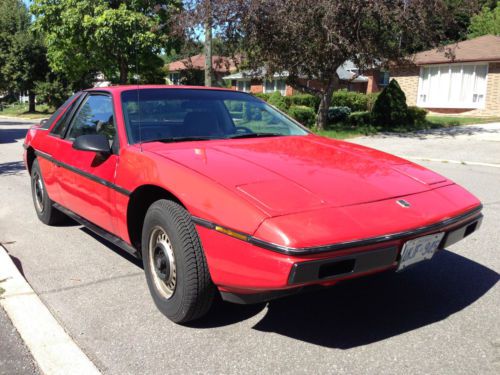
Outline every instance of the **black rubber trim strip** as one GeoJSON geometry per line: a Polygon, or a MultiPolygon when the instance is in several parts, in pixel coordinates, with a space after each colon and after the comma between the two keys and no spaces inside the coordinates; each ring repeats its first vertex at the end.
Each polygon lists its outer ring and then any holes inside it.
{"type": "Polygon", "coordinates": [[[140,254],[137,249],[136,249],[118,237],[109,232],[102,228],[96,225],[70,210],[64,207],[57,203],[53,203],[54,207],[87,228],[101,237],[112,243],[128,253],[135,257],[140,258],[140,254]]]}
{"type": "Polygon", "coordinates": [[[114,190],[124,195],[129,196],[131,195],[131,192],[106,180],[93,175],[82,170],[67,164],[59,161],[55,159],[50,155],[41,151],[35,150],[35,154],[55,164],[56,165],[71,171],[95,182],[101,184],[114,190]]]}
{"type": "Polygon", "coordinates": [[[215,229],[216,225],[213,223],[204,219],[199,218],[194,216],[192,216],[192,220],[194,223],[209,229],[215,229]]]}
{"type": "Polygon", "coordinates": [[[289,285],[297,284],[320,281],[326,281],[353,276],[369,272],[386,269],[392,266],[396,265],[396,259],[398,255],[398,246],[392,246],[390,247],[385,247],[359,252],[345,256],[295,263],[290,272],[288,282],[289,285]],[[351,262],[350,266],[347,270],[331,271],[331,275],[326,275],[322,276],[322,267],[328,267],[342,264],[344,262],[351,262]]]}
{"type": "MultiPolygon", "coordinates": [[[[429,225],[411,230],[358,240],[343,242],[322,246],[298,248],[289,247],[267,242],[249,235],[247,241],[256,246],[269,250],[288,255],[299,255],[314,254],[335,251],[351,248],[362,247],[419,235],[427,232],[436,231],[459,222],[464,221],[469,219],[474,220],[481,216],[482,203],[479,206],[460,215],[429,225]]],[[[195,223],[210,229],[215,229],[216,225],[226,229],[227,227],[193,216],[192,219],[195,223]]]]}

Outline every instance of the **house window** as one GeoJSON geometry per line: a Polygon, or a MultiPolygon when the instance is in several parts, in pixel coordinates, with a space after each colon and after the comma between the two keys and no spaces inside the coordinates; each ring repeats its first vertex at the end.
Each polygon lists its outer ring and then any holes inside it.
{"type": "Polygon", "coordinates": [[[378,76],[378,80],[377,85],[381,87],[384,87],[388,85],[390,80],[390,75],[388,71],[380,71],[378,76]]]}
{"type": "Polygon", "coordinates": [[[251,84],[249,80],[238,80],[236,86],[238,91],[247,92],[247,93],[251,91],[251,84]]]}
{"type": "Polygon", "coordinates": [[[286,83],[284,79],[275,79],[271,80],[268,80],[264,81],[264,93],[272,93],[278,91],[283,97],[286,93],[286,83]]]}
{"type": "Polygon", "coordinates": [[[485,104],[487,72],[488,68],[487,64],[445,64],[447,65],[429,66],[422,67],[420,71],[419,87],[417,104],[422,107],[437,108],[482,108],[485,104]]]}
{"type": "Polygon", "coordinates": [[[169,73],[168,78],[171,84],[174,85],[179,85],[180,83],[180,73],[178,72],[172,72],[174,73],[169,73]]]}

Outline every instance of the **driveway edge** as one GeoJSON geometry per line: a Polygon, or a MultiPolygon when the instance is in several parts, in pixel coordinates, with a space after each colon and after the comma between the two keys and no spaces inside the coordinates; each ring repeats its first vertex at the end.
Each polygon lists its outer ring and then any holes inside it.
{"type": "Polygon", "coordinates": [[[4,309],[34,358],[42,372],[47,375],[66,374],[101,374],[94,364],[76,344],[57,321],[30,286],[18,270],[4,247],[0,245],[0,304],[4,309]]]}

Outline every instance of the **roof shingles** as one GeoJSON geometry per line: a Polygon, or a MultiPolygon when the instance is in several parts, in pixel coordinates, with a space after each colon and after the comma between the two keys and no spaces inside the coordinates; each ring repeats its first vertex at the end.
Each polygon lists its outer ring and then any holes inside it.
{"type": "Polygon", "coordinates": [[[418,53],[414,56],[414,64],[419,65],[440,64],[444,63],[463,62],[492,61],[500,61],[500,36],[488,35],[483,36],[449,45],[442,48],[438,48],[418,53]]]}

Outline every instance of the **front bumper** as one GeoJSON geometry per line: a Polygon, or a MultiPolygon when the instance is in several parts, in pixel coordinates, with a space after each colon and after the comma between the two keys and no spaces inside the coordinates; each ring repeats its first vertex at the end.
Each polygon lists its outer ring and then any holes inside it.
{"type": "Polygon", "coordinates": [[[209,229],[205,226],[197,226],[207,256],[207,260],[213,281],[219,288],[224,300],[237,303],[257,303],[297,293],[307,288],[322,285],[327,286],[343,280],[397,268],[402,246],[406,241],[429,234],[445,232],[439,248],[443,249],[459,241],[479,229],[482,221],[481,206],[466,213],[425,227],[386,236],[384,241],[378,238],[372,243],[358,242],[358,246],[344,247],[326,252],[298,256],[267,250],[252,243],[239,240],[209,229]]]}

